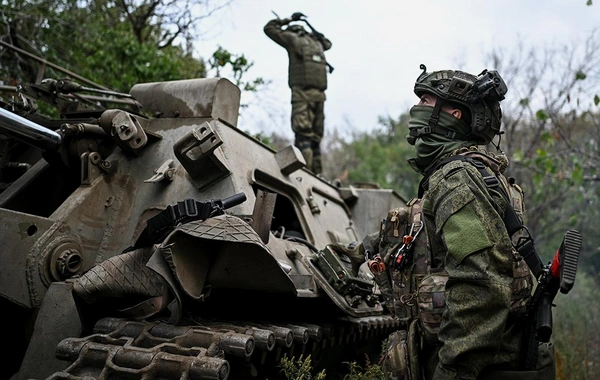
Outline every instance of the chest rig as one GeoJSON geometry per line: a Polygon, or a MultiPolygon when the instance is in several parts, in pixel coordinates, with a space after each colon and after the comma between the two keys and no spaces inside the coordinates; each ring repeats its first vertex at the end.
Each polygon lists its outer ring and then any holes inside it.
{"type": "MultiPolygon", "coordinates": [[[[421,332],[426,340],[432,343],[436,343],[443,312],[446,306],[445,287],[448,277],[443,267],[443,244],[438,236],[432,236],[431,218],[423,213],[423,196],[420,192],[420,198],[413,198],[406,207],[389,210],[387,217],[381,221],[379,254],[371,262],[370,267],[383,294],[388,308],[400,320],[408,325],[411,320],[418,319],[421,332]]],[[[493,158],[476,151],[461,152],[459,159],[452,156],[435,169],[453,160],[466,160],[477,167],[482,175],[488,189],[496,191],[499,196],[494,201],[499,209],[513,210],[511,214],[504,211],[500,215],[505,215],[504,222],[515,246],[523,237],[521,232],[524,209],[522,189],[511,180],[506,179],[501,173],[502,164],[493,158]]],[[[530,298],[532,286],[532,278],[527,264],[519,252],[514,247],[511,252],[513,260],[513,275],[510,314],[515,317],[524,316],[530,298]]]]}
{"type": "Polygon", "coordinates": [[[327,64],[321,43],[306,34],[303,38],[298,38],[293,47],[288,48],[289,62],[289,72],[288,83],[290,87],[298,86],[302,88],[314,88],[323,91],[327,89],[327,64]]]}
{"type": "MultiPolygon", "coordinates": [[[[419,316],[417,305],[417,290],[424,277],[431,272],[431,256],[422,208],[422,200],[415,198],[408,203],[406,208],[398,208],[390,210],[387,216],[381,221],[379,255],[375,260],[381,263],[376,278],[387,280],[387,285],[384,280],[380,286],[385,297],[387,306],[396,318],[408,324],[411,320],[419,316]]],[[[371,264],[370,269],[375,272],[373,266],[371,264]]]]}

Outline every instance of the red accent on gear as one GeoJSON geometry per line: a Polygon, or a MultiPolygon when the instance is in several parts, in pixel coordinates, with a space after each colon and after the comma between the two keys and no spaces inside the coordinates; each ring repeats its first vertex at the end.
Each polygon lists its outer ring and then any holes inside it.
{"type": "Polygon", "coordinates": [[[561,265],[560,260],[560,248],[556,253],[551,265],[550,271],[551,275],[555,278],[560,278],[560,269],[561,265]]]}

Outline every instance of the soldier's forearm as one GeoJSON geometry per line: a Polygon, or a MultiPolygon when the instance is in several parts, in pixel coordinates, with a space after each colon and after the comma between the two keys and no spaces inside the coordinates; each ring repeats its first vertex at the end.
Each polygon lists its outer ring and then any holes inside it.
{"type": "Polygon", "coordinates": [[[284,38],[282,26],[289,24],[290,20],[286,18],[284,19],[274,19],[268,22],[263,29],[266,35],[281,46],[286,47],[287,43],[286,39],[284,38]]]}

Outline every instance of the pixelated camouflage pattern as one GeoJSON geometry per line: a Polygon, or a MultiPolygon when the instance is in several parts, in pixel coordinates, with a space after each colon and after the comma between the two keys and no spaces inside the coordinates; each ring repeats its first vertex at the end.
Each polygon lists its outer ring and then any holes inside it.
{"type": "Polygon", "coordinates": [[[433,273],[426,275],[420,283],[417,290],[417,298],[419,314],[419,319],[424,338],[430,343],[435,344],[439,342],[438,337],[439,330],[442,319],[442,315],[446,307],[445,294],[445,288],[448,276],[444,270],[439,273],[433,273]]]}
{"type": "MultiPolygon", "coordinates": [[[[430,368],[426,373],[434,373],[434,379],[452,379],[456,378],[475,379],[484,367],[499,365],[515,369],[519,361],[520,334],[525,320],[511,316],[513,301],[513,279],[516,264],[521,258],[515,256],[501,216],[497,210],[502,210],[503,200],[501,194],[488,189],[477,169],[470,162],[452,161],[431,175],[424,197],[423,206],[435,266],[443,267],[449,273],[446,285],[446,311],[443,315],[438,336],[442,345],[435,360],[429,361],[436,369],[430,368]],[[443,226],[450,218],[466,209],[473,211],[483,227],[486,236],[473,236],[471,230],[452,230],[457,236],[447,236],[443,226]],[[460,239],[476,239],[489,240],[490,246],[457,257],[450,247],[446,247],[446,241],[460,241],[460,239]]],[[[482,244],[473,244],[474,248],[482,244]]]]}
{"type": "MultiPolygon", "coordinates": [[[[518,380],[532,374],[517,371],[521,333],[525,323],[522,317],[531,296],[532,277],[524,261],[513,248],[498,210],[503,210],[506,201],[500,193],[487,188],[477,169],[472,164],[456,161],[446,165],[431,177],[424,199],[409,201],[408,210],[391,210],[382,224],[379,237],[380,253],[389,261],[394,249],[398,248],[402,232],[407,233],[409,227],[422,206],[426,229],[414,242],[411,266],[400,271],[389,271],[395,300],[399,298],[406,302],[395,301],[393,308],[398,316],[410,321],[414,304],[419,306],[420,329],[425,338],[425,345],[419,348],[425,379],[475,379],[484,367],[500,367],[509,371],[518,380]],[[491,242],[484,249],[468,252],[459,263],[445,245],[444,224],[451,216],[462,211],[467,205],[481,221],[486,241],[491,242]],[[438,343],[431,345],[437,334],[438,343]],[[414,292],[421,285],[418,293],[414,292]]],[[[497,157],[475,149],[462,151],[478,158],[491,169],[511,196],[511,202],[522,219],[524,210],[523,193],[514,182],[503,177],[501,172],[508,166],[505,157],[497,157]]],[[[474,239],[469,230],[461,233],[462,239],[474,239]]],[[[396,360],[404,354],[401,348],[396,350],[396,360]]],[[[408,352],[409,357],[420,354],[408,352]]],[[[375,244],[373,238],[368,244],[375,244]]],[[[389,338],[396,339],[398,334],[389,338]]]]}

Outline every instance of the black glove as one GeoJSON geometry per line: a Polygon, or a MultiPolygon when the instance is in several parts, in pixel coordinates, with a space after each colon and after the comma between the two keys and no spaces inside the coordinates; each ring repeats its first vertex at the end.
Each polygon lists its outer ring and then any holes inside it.
{"type": "Polygon", "coordinates": [[[307,17],[305,15],[299,12],[296,12],[291,15],[291,20],[294,21],[298,21],[302,19],[303,17],[307,17]]]}

